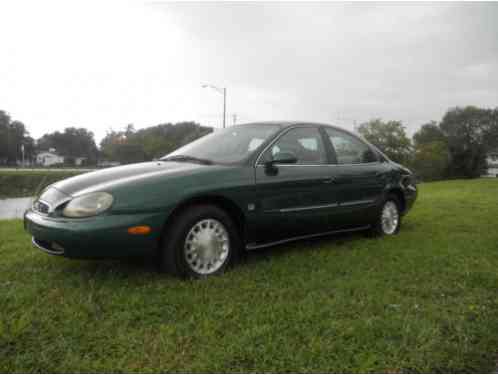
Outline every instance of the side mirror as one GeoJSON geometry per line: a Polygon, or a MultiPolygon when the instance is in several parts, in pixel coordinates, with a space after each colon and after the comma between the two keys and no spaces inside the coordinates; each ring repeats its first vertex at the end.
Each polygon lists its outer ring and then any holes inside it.
{"type": "Polygon", "coordinates": [[[265,165],[266,173],[270,175],[276,175],[278,171],[278,170],[275,165],[276,164],[293,164],[297,163],[298,160],[296,156],[291,152],[278,152],[273,158],[273,160],[266,162],[265,165]]]}

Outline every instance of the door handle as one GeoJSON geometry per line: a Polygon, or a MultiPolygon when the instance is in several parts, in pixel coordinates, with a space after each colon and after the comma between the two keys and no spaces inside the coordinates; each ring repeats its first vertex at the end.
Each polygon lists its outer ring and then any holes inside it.
{"type": "Polygon", "coordinates": [[[334,183],[337,180],[333,177],[329,177],[331,178],[326,178],[322,180],[323,183],[328,184],[334,183]]]}

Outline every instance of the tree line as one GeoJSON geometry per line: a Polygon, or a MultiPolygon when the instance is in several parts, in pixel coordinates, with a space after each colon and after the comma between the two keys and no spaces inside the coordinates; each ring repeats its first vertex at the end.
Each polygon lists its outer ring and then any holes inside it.
{"type": "Polygon", "coordinates": [[[174,124],[167,123],[138,130],[135,130],[134,126],[130,124],[122,131],[114,131],[108,132],[106,136],[100,143],[102,156],[109,160],[119,161],[122,164],[152,160],[163,156],[188,143],[213,131],[213,128],[202,126],[194,122],[182,122],[174,124]]]}
{"type": "Polygon", "coordinates": [[[436,180],[454,178],[474,178],[483,175],[487,169],[486,157],[488,152],[498,150],[498,108],[492,109],[485,109],[472,106],[451,108],[445,114],[440,122],[432,121],[424,125],[416,132],[411,140],[407,136],[404,125],[399,121],[383,121],[379,119],[375,119],[360,125],[358,131],[361,135],[382,150],[389,158],[410,168],[423,180],[436,180]]]}
{"type": "MultiPolygon", "coordinates": [[[[360,125],[357,130],[359,134],[382,150],[389,158],[410,168],[423,180],[435,180],[453,178],[472,178],[481,176],[486,170],[486,156],[488,152],[498,150],[498,108],[487,109],[469,106],[450,108],[439,122],[433,121],[421,126],[411,139],[407,135],[405,127],[401,121],[374,119],[360,125]]],[[[71,165],[77,157],[84,157],[86,165],[93,166],[103,160],[118,162],[122,164],[151,160],[158,158],[188,143],[213,131],[212,127],[206,127],[194,122],[165,123],[137,130],[130,124],[120,131],[109,131],[97,148],[93,133],[84,128],[68,127],[61,132],[57,131],[44,135],[36,141],[31,137],[22,122],[11,119],[7,112],[0,110],[0,165],[17,165],[21,159],[23,148],[25,160],[33,160],[37,152],[44,151],[54,148],[58,154],[64,156],[66,164],[71,165]]]]}
{"type": "Polygon", "coordinates": [[[131,124],[127,125],[123,131],[109,131],[100,143],[100,149],[96,144],[93,132],[84,128],[68,127],[61,131],[47,133],[35,141],[29,134],[24,124],[19,121],[12,120],[8,113],[0,110],[0,165],[14,166],[22,164],[23,149],[25,165],[30,165],[34,163],[37,153],[54,149],[58,155],[64,156],[64,166],[71,166],[75,164],[76,158],[84,158],[83,165],[94,166],[105,160],[125,164],[150,160],[160,157],[196,139],[213,131],[212,127],[206,127],[194,122],[166,123],[138,130],[131,124]]]}

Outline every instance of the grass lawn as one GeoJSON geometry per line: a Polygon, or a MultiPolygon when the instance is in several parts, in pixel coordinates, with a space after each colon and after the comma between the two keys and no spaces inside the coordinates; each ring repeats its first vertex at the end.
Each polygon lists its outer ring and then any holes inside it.
{"type": "Polygon", "coordinates": [[[54,182],[83,173],[83,171],[75,171],[53,170],[49,171],[45,170],[39,171],[34,170],[28,171],[0,171],[0,199],[19,197],[33,196],[37,194],[45,187],[54,182]]]}
{"type": "Polygon", "coordinates": [[[420,186],[419,200],[404,221],[400,234],[391,238],[371,239],[359,234],[302,242],[251,253],[246,261],[223,276],[200,281],[181,281],[157,273],[151,261],[77,261],[48,256],[32,248],[20,221],[0,221],[0,372],[369,372],[487,372],[496,370],[498,346],[498,179],[426,183],[420,186]]]}

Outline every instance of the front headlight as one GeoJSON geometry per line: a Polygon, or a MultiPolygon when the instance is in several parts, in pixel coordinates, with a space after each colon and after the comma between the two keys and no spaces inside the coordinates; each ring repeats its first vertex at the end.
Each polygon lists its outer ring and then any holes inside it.
{"type": "Polygon", "coordinates": [[[112,205],[113,201],[113,197],[111,194],[104,192],[96,192],[83,195],[75,198],[69,202],[63,210],[63,216],[70,217],[78,218],[98,215],[106,210],[112,205]]]}

